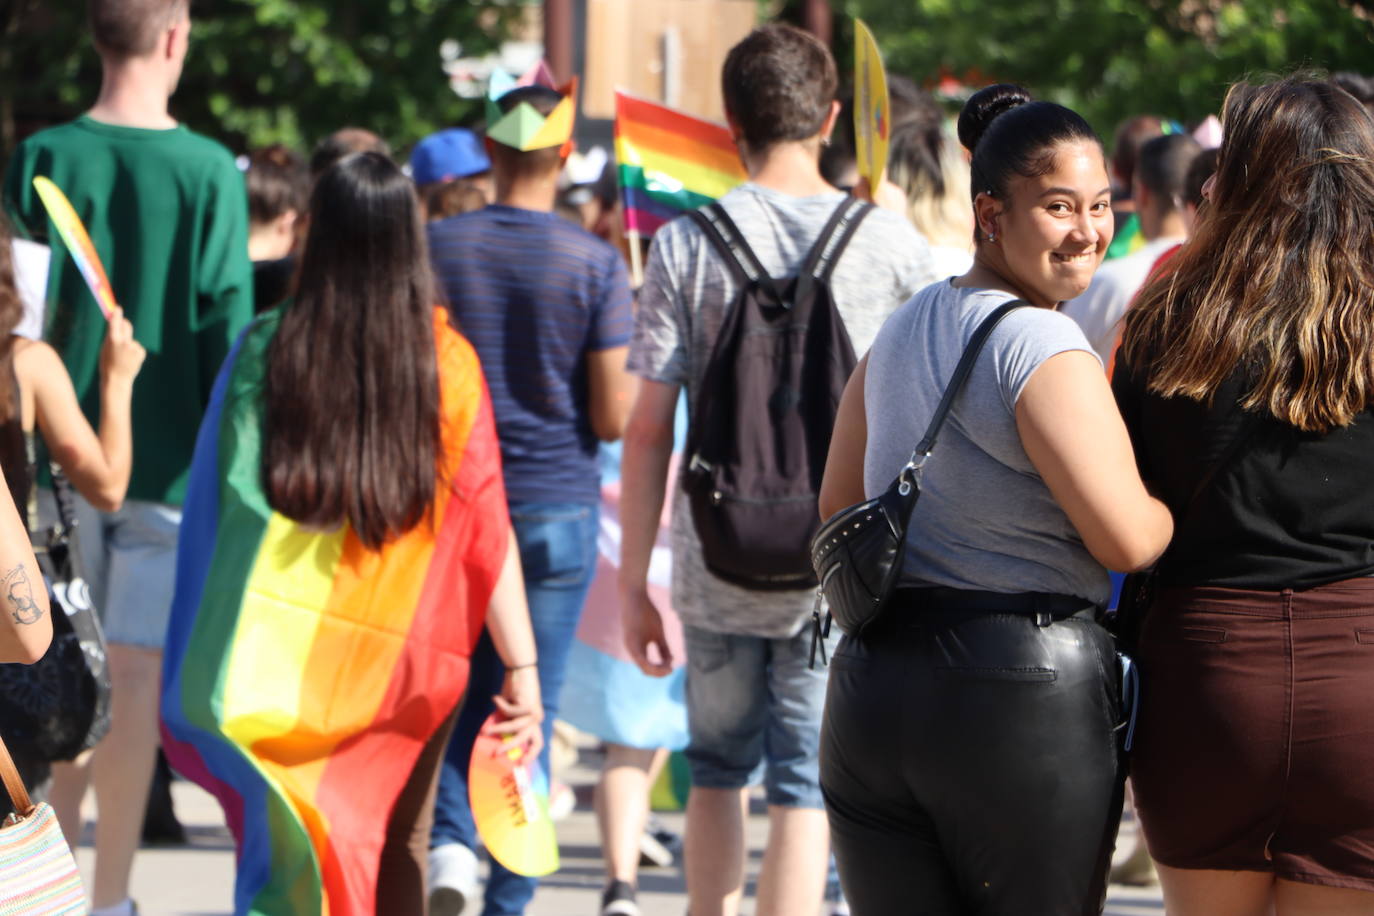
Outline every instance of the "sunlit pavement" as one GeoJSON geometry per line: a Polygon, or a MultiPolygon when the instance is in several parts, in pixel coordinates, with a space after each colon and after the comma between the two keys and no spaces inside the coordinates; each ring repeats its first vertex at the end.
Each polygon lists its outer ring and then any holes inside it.
{"type": "MultiPolygon", "coordinates": [[[[210,796],[186,782],[177,782],[173,788],[178,813],[187,828],[190,842],[184,847],[144,847],[136,861],[132,889],[143,916],[169,916],[195,913],[218,916],[232,912],[233,847],[218,806],[210,796]]],[[[558,874],[544,880],[527,916],[596,916],[603,880],[595,820],[590,808],[590,792],[600,760],[594,748],[583,748],[580,761],[567,773],[579,799],[576,810],[558,825],[563,866],[558,874]]],[[[682,875],[677,867],[644,869],[641,873],[639,901],[645,916],[682,916],[686,910],[682,875]]],[[[1106,916],[1162,916],[1163,906],[1157,887],[1135,888],[1113,886],[1106,916]]],[[[761,805],[756,805],[748,823],[751,881],[757,869],[766,832],[766,818],[761,805]]],[[[93,862],[90,825],[77,857],[87,877],[93,862]]],[[[682,830],[682,814],[668,813],[659,817],[671,829],[682,830]]],[[[751,901],[746,900],[743,913],[752,913],[751,901]]],[[[378,916],[409,916],[381,912],[378,916]]]]}

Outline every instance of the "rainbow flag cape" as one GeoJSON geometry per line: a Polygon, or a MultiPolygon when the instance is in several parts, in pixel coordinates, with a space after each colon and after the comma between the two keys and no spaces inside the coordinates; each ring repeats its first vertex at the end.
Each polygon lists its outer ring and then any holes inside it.
{"type": "Polygon", "coordinates": [[[267,916],[360,916],[374,914],[378,865],[388,818],[423,746],[454,708],[466,684],[471,657],[507,546],[509,527],[493,416],[477,357],[439,311],[435,323],[441,393],[444,478],[431,518],[376,552],[366,549],[346,525],[333,533],[305,529],[269,508],[260,481],[263,408],[261,393],[267,351],[281,313],[271,311],[249,326],[224,363],[198,436],[180,536],[176,589],[164,658],[162,704],[163,742],[172,765],[218,797],[238,846],[234,913],[267,916]]]}
{"type": "Polygon", "coordinates": [[[728,130],[723,126],[617,91],[616,95],[615,144],[620,183],[624,199],[625,230],[649,235],[680,213],[708,204],[748,178],[728,130]]]}

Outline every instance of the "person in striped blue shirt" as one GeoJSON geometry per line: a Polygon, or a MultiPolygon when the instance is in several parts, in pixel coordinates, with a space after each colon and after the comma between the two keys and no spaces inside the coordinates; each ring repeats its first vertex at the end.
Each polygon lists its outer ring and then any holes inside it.
{"type": "MultiPolygon", "coordinates": [[[[553,212],[566,150],[559,146],[523,151],[487,139],[497,196],[495,205],[428,224],[431,257],[453,320],[478,352],[491,393],[507,491],[536,638],[547,747],[568,656],[595,567],[600,485],[596,445],[621,437],[636,386],[624,367],[632,327],[631,294],[622,258],[613,247],[553,212]]],[[[476,833],[467,795],[468,762],[477,732],[492,709],[491,696],[500,692],[505,671],[485,634],[473,656],[467,701],[462,706],[441,772],[431,844],[431,913],[440,916],[464,912],[477,891],[476,833]]],[[[485,893],[485,914],[521,914],[534,893],[537,880],[516,875],[493,861],[485,893]]],[[[562,100],[557,91],[532,85],[510,91],[497,102],[504,113],[525,101],[545,116],[562,100]]],[[[547,748],[540,758],[547,773],[547,748]]]]}

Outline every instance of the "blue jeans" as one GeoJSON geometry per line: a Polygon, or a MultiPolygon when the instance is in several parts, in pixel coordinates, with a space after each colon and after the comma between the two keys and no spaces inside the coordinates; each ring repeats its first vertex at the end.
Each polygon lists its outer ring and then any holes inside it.
{"type": "MultiPolygon", "coordinates": [[[[544,711],[543,730],[545,745],[539,759],[548,774],[550,736],[564,679],[567,659],[595,569],[597,555],[598,505],[543,503],[515,503],[510,507],[538,655],[538,670],[544,711]]],[[[479,843],[468,797],[468,762],[480,727],[493,710],[492,696],[500,692],[505,670],[486,631],[474,651],[465,699],[441,769],[431,842],[431,847],[456,842],[475,849],[479,843]]],[[[523,913],[537,886],[537,879],[517,875],[492,860],[482,916],[516,916],[523,913]]]]}

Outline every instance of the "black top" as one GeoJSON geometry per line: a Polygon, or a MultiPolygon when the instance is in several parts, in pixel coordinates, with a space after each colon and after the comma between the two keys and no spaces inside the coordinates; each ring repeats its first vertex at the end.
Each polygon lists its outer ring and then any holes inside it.
{"type": "Polygon", "coordinates": [[[296,259],[294,255],[288,254],[285,258],[252,262],[254,289],[254,311],[259,314],[280,304],[291,294],[291,288],[296,266],[296,259]]]}
{"type": "Polygon", "coordinates": [[[1267,590],[1306,588],[1354,577],[1374,575],[1374,412],[1366,409],[1351,426],[1323,434],[1304,433],[1267,415],[1248,424],[1238,404],[1243,388],[1239,377],[1223,385],[1210,406],[1187,398],[1166,398],[1146,392],[1144,382],[1119,358],[1112,385],[1132,440],[1143,480],[1173,511],[1177,528],[1173,545],[1158,574],[1165,585],[1210,585],[1267,590]],[[1237,434],[1249,436],[1187,511],[1182,513],[1203,475],[1237,434]]]}
{"type": "Polygon", "coordinates": [[[22,424],[22,400],[17,376],[14,368],[13,351],[12,347],[0,370],[9,376],[9,403],[6,410],[7,418],[0,421],[0,467],[21,520],[27,529],[30,521],[28,514],[30,489],[34,474],[31,440],[25,433],[22,424]]]}

